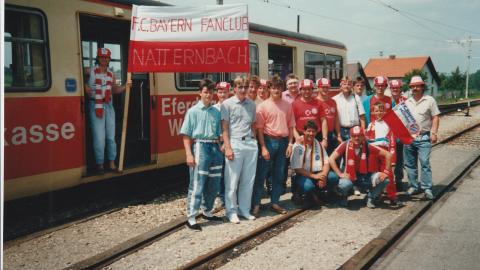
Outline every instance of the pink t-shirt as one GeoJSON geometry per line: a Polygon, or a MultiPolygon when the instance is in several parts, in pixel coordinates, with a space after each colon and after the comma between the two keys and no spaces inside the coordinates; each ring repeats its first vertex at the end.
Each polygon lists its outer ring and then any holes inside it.
{"type": "Polygon", "coordinates": [[[277,137],[287,137],[289,134],[289,128],[294,127],[295,125],[295,120],[291,104],[286,101],[282,99],[274,101],[270,98],[257,105],[256,120],[256,124],[257,128],[263,128],[264,134],[277,137]]]}

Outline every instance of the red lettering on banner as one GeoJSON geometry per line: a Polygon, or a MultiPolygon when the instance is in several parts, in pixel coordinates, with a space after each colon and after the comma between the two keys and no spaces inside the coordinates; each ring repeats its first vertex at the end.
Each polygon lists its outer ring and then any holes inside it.
{"type": "Polygon", "coordinates": [[[223,32],[236,31],[248,31],[248,16],[242,16],[240,17],[228,17],[206,18],[201,18],[200,23],[201,21],[201,32],[205,32],[214,31],[218,32],[223,31],[223,32]]]}
{"type": "Polygon", "coordinates": [[[192,24],[192,19],[182,18],[163,19],[159,18],[151,18],[132,16],[131,31],[142,32],[191,32],[193,23],[192,24]]]}
{"type": "Polygon", "coordinates": [[[198,71],[198,65],[202,65],[202,70],[208,72],[249,72],[249,53],[248,40],[235,40],[231,41],[189,42],[189,46],[184,49],[184,42],[156,42],[130,41],[129,65],[128,72],[193,72],[198,71]]]}

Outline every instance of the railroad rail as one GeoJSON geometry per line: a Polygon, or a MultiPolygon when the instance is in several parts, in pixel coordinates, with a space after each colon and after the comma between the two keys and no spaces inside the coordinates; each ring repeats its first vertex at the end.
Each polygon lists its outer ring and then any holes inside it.
{"type": "MultiPolygon", "coordinates": [[[[151,184],[146,184],[145,191],[140,191],[135,193],[131,192],[132,186],[127,184],[123,189],[135,196],[133,198],[119,193],[115,202],[102,202],[91,205],[80,204],[80,206],[73,206],[72,204],[58,203],[58,204],[68,208],[83,208],[76,213],[72,213],[72,211],[56,210],[54,204],[55,200],[72,202],[72,192],[81,194],[73,196],[82,201],[91,201],[98,200],[94,197],[89,199],[86,195],[81,195],[91,193],[94,188],[98,198],[104,195],[108,192],[99,193],[97,189],[107,190],[111,193],[110,186],[122,186],[121,182],[127,182],[132,176],[121,176],[120,179],[113,179],[104,183],[95,183],[64,191],[58,191],[51,194],[40,195],[33,198],[22,199],[15,202],[7,202],[5,209],[5,229],[4,236],[6,241],[22,242],[54,231],[87,221],[106,214],[121,210],[127,205],[135,203],[147,203],[157,198],[159,194],[171,191],[183,189],[188,184],[187,177],[178,177],[177,171],[187,171],[181,169],[182,166],[176,166],[172,168],[162,170],[156,175],[162,175],[163,180],[161,185],[156,184],[153,188],[151,184]],[[66,213],[51,214],[56,211],[62,211],[66,213]],[[44,212],[42,215],[34,212],[44,212]],[[39,208],[44,205],[48,206],[45,208],[39,208]],[[30,224],[27,226],[22,226],[22,224],[30,224]],[[171,179],[175,179],[175,181],[167,181],[171,179]]],[[[467,108],[467,102],[453,103],[439,106],[442,115],[451,113],[467,108]]],[[[140,173],[140,178],[154,178],[159,176],[152,176],[152,172],[140,173]]],[[[480,100],[472,100],[470,103],[472,107],[480,104],[480,100]]],[[[134,183],[146,182],[142,180],[134,183]]],[[[9,242],[5,243],[9,246],[9,242]]]]}
{"type": "MultiPolygon", "coordinates": [[[[224,258],[230,257],[233,249],[247,251],[263,241],[247,243],[253,239],[263,238],[276,229],[282,231],[290,226],[280,227],[284,224],[289,222],[296,223],[303,215],[307,215],[314,210],[307,208],[292,210],[287,215],[282,215],[268,223],[217,248],[179,267],[178,269],[208,269],[215,268],[224,264],[228,261],[224,258]],[[251,247],[241,249],[242,245],[251,247]]],[[[450,185],[438,191],[436,198],[433,202],[425,201],[421,201],[415,205],[414,210],[408,212],[406,216],[402,216],[395,221],[378,237],[373,240],[363,248],[353,257],[344,264],[341,269],[364,269],[373,263],[374,258],[381,256],[381,252],[394,242],[385,241],[385,238],[390,237],[394,241],[403,232],[436,201],[462,176],[459,176],[452,181],[450,185]]],[[[180,218],[172,222],[139,236],[129,240],[102,253],[77,263],[64,269],[99,269],[115,262],[128,255],[160,240],[171,234],[183,229],[186,223],[184,218],[180,218]]],[[[437,143],[433,147],[450,142],[480,126],[480,122],[454,134],[437,143]]],[[[480,159],[480,156],[467,165],[460,175],[463,175],[474,163],[480,159]]]]}
{"type": "MultiPolygon", "coordinates": [[[[405,236],[411,227],[415,224],[438,202],[444,200],[448,193],[461,183],[461,181],[480,161],[480,155],[476,155],[476,157],[469,161],[457,175],[456,177],[452,178],[448,184],[437,188],[434,200],[430,201],[420,201],[416,203],[410,211],[399,217],[395,220],[378,236],[372,240],[344,263],[339,269],[346,270],[363,269],[367,269],[384,256],[388,249],[396,244],[399,239],[405,236]]],[[[475,129],[480,128],[480,123],[478,123],[450,136],[435,144],[433,147],[451,142],[461,136],[464,136],[475,129]]]]}

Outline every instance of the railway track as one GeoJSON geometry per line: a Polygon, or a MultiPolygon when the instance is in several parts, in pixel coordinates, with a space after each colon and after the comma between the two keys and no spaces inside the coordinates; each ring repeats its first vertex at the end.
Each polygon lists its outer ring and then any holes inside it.
{"type": "MultiPolygon", "coordinates": [[[[292,210],[287,215],[282,215],[263,225],[225,244],[210,251],[177,268],[180,269],[212,269],[221,266],[230,260],[251,249],[257,246],[268,239],[287,229],[306,218],[311,214],[319,211],[317,211],[307,208],[292,210]]],[[[342,269],[363,269],[368,267],[376,256],[381,256],[381,251],[387,248],[390,243],[384,240],[387,234],[393,238],[398,238],[405,230],[437,200],[480,158],[480,156],[466,166],[461,175],[454,179],[450,185],[436,192],[436,198],[433,202],[425,201],[421,201],[417,203],[414,210],[408,212],[407,216],[402,216],[388,227],[382,235],[373,240],[342,266],[342,269]]],[[[119,245],[98,255],[77,263],[65,269],[98,269],[109,265],[147,246],[159,241],[171,234],[183,229],[185,224],[185,218],[179,218],[179,219],[119,245]]],[[[435,148],[443,144],[450,143],[469,132],[477,131],[480,127],[480,122],[446,138],[434,145],[435,148]]]]}
{"type": "MultiPolygon", "coordinates": [[[[456,176],[450,180],[450,182],[443,185],[434,190],[435,196],[434,200],[430,201],[418,201],[411,210],[398,218],[393,222],[377,237],[372,240],[354,255],[345,262],[339,269],[345,270],[362,269],[368,269],[378,261],[382,259],[389,249],[393,247],[399,240],[407,235],[409,231],[433,206],[442,201],[445,201],[450,194],[450,192],[455,190],[460,185],[463,178],[470,173],[472,169],[480,164],[480,155],[477,154],[476,157],[469,161],[456,176]]],[[[470,144],[480,145],[480,123],[479,123],[450,136],[434,145],[434,147],[438,146],[442,144],[455,143],[461,144],[466,141],[470,144]]]]}
{"type": "MultiPolygon", "coordinates": [[[[248,250],[262,242],[260,239],[267,239],[272,236],[272,231],[281,232],[310,214],[313,210],[305,209],[291,211],[292,216],[281,216],[287,219],[274,220],[267,225],[262,226],[262,229],[255,230],[251,235],[242,236],[209,253],[204,255],[189,263],[184,265],[182,269],[197,268],[214,268],[226,263],[227,259],[232,258],[248,250]]],[[[185,218],[180,218],[161,226],[144,234],[140,235],[97,255],[70,266],[65,269],[96,269],[110,264],[130,254],[162,239],[182,229],[185,222],[185,218]]],[[[85,218],[75,220],[57,227],[41,231],[13,241],[12,243],[25,241],[69,226],[90,220],[98,216],[116,211],[123,207],[118,207],[99,213],[94,216],[89,216],[85,218]]],[[[446,143],[458,137],[461,132],[451,136],[440,143],[446,143]]],[[[468,130],[475,128],[475,126],[468,128],[468,130]]],[[[173,184],[170,188],[175,188],[173,184]]],[[[5,243],[8,246],[10,242],[5,243]]],[[[178,176],[174,179],[178,180],[178,176]]]]}
{"type": "MultiPolygon", "coordinates": [[[[151,181],[128,181],[133,176],[124,176],[100,183],[96,183],[68,190],[60,191],[31,198],[23,199],[13,202],[5,202],[5,227],[4,236],[6,241],[17,240],[14,242],[24,241],[102,216],[122,209],[126,206],[138,203],[147,203],[157,198],[159,194],[163,194],[184,189],[188,184],[186,175],[180,176],[175,172],[186,171],[182,166],[176,166],[161,171],[155,175],[151,172],[137,174],[138,179],[147,178],[159,178],[159,174],[163,179],[162,184],[156,183],[152,185],[151,181]],[[110,186],[119,187],[120,191],[115,191],[115,198],[100,198],[111,192],[110,186]],[[128,184],[128,182],[142,183],[147,182],[143,187],[138,188],[128,184]],[[96,196],[91,196],[92,190],[95,190],[96,196]],[[77,206],[72,201],[80,201],[77,206]],[[60,204],[62,208],[56,209],[60,204]],[[93,202],[88,204],[83,202],[93,202]],[[167,181],[172,179],[176,181],[167,181]],[[96,190],[105,190],[100,192],[96,190]]],[[[467,102],[439,106],[442,116],[466,108],[467,102]]],[[[480,104],[480,100],[475,100],[470,102],[472,107],[480,104]]]]}

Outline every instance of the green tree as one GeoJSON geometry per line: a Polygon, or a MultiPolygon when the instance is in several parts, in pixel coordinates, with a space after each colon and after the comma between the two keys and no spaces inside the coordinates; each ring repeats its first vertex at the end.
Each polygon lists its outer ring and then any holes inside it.
{"type": "Polygon", "coordinates": [[[466,75],[462,72],[460,70],[458,66],[457,67],[454,71],[450,72],[452,73],[448,77],[445,83],[446,90],[449,91],[461,91],[465,89],[465,85],[466,75]]]}
{"type": "Polygon", "coordinates": [[[480,70],[478,70],[474,73],[470,74],[469,81],[469,89],[476,90],[480,90],[480,70]]]}
{"type": "Polygon", "coordinates": [[[404,75],[403,80],[402,91],[404,92],[409,90],[409,84],[412,76],[421,76],[424,81],[426,82],[428,81],[428,77],[427,73],[421,70],[417,69],[414,69],[408,73],[404,75]]]}

